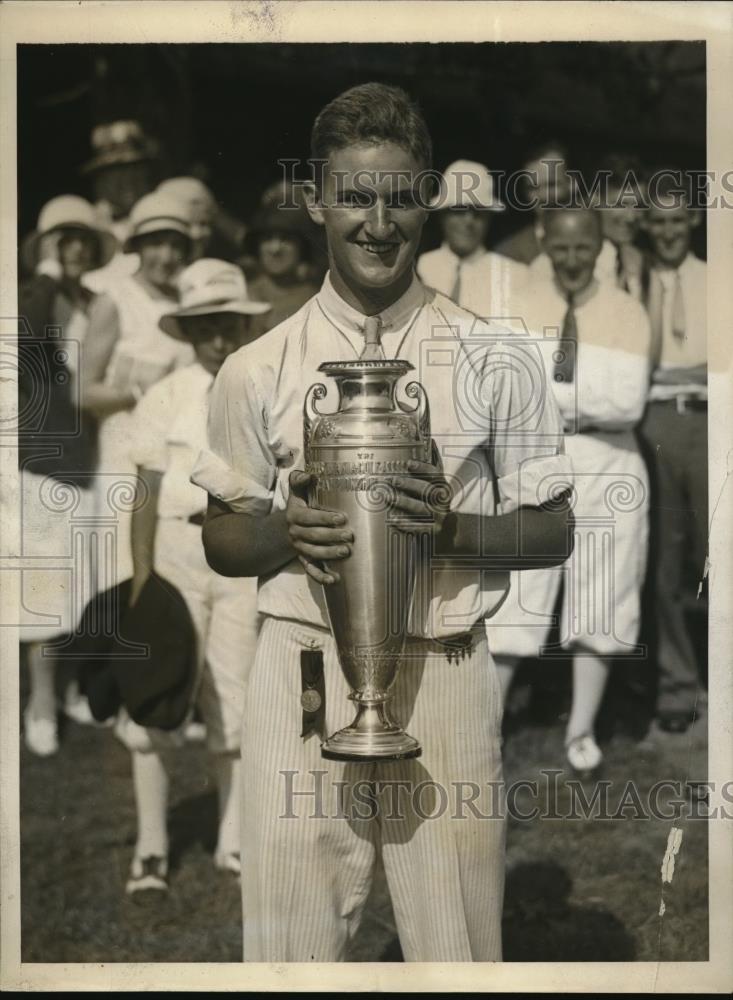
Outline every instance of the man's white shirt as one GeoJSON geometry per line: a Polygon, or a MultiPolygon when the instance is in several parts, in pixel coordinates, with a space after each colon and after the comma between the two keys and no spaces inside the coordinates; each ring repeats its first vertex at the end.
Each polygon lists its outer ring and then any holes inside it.
{"type": "MultiPolygon", "coordinates": [[[[563,452],[562,422],[544,376],[542,360],[533,339],[481,321],[414,278],[406,294],[381,314],[384,356],[411,361],[415,376],[424,385],[430,403],[432,435],[440,451],[445,473],[455,486],[453,509],[465,513],[487,515],[510,512],[522,505],[540,505],[555,495],[559,483],[572,481],[572,467],[563,452]]],[[[293,316],[225,361],[213,387],[209,422],[209,448],[201,453],[192,480],[237,511],[260,517],[285,508],[290,470],[303,468],[303,402],[310,385],[328,381],[317,369],[323,361],[357,360],[364,345],[363,330],[366,317],[339,298],[327,274],[321,290],[293,316]]],[[[459,559],[432,569],[432,593],[426,618],[415,625],[414,634],[439,637],[463,632],[496,608],[508,590],[508,572],[488,570],[459,559]]],[[[329,627],[322,588],[308,576],[297,558],[259,582],[259,611],[264,614],[329,627]]],[[[335,409],[335,387],[330,385],[320,411],[335,409]]],[[[404,383],[396,392],[404,400],[404,383]]]]}
{"type": "Polygon", "coordinates": [[[459,258],[445,242],[441,247],[420,256],[417,262],[417,273],[426,285],[445,295],[450,297],[460,268],[460,293],[457,304],[481,317],[500,323],[512,315],[516,302],[520,303],[529,272],[525,265],[480,247],[468,257],[459,258]]]}
{"type": "Polygon", "coordinates": [[[201,513],[206,509],[207,494],[189,480],[198,455],[207,442],[207,421],[209,402],[214,376],[205,370],[197,361],[169,374],[150,388],[141,399],[134,412],[133,426],[130,442],[130,456],[135,465],[162,473],[157,513],[160,519],[184,518],[201,513]]]}
{"type": "Polygon", "coordinates": [[[707,306],[706,263],[689,252],[677,270],[652,270],[650,274],[649,307],[651,316],[654,308],[653,299],[660,295],[661,319],[661,348],[658,366],[652,376],[650,400],[657,401],[673,398],[681,394],[690,394],[702,399],[707,399],[706,373],[707,357],[707,306]],[[680,280],[684,313],[684,337],[676,336],[674,332],[674,286],[678,275],[680,280]],[[686,376],[694,372],[696,377],[692,380],[686,376]],[[658,280],[660,287],[655,289],[654,284],[658,280]]]}

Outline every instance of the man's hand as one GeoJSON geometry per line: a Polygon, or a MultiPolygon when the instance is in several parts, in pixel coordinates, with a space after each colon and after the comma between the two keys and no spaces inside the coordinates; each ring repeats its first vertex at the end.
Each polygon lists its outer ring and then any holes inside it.
{"type": "Polygon", "coordinates": [[[307,573],[318,583],[326,585],[341,579],[337,572],[325,570],[321,564],[347,558],[352,550],[348,543],[353,542],[353,534],[343,513],[307,506],[307,489],[315,480],[314,476],[301,470],[293,470],[289,476],[290,493],[285,511],[290,541],[307,573]]]}
{"type": "Polygon", "coordinates": [[[452,489],[439,465],[412,460],[408,464],[409,474],[400,476],[391,481],[396,490],[396,495],[391,508],[409,517],[400,517],[400,523],[395,526],[404,531],[426,531],[435,535],[439,534],[449,513],[452,496],[452,489]]]}

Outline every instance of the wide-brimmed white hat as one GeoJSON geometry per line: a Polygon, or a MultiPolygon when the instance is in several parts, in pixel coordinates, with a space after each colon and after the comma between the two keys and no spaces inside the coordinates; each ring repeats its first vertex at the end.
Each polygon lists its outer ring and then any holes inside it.
{"type": "Polygon", "coordinates": [[[167,179],[161,182],[156,189],[157,193],[176,199],[188,207],[203,207],[214,211],[216,207],[216,202],[212,193],[204,183],[197,178],[186,176],[180,176],[167,179]]]}
{"type": "Polygon", "coordinates": [[[433,209],[470,208],[491,211],[504,211],[505,207],[494,191],[493,179],[487,167],[480,163],[467,160],[458,160],[449,165],[444,172],[440,182],[438,194],[431,200],[429,207],[433,209]]]}
{"type": "Polygon", "coordinates": [[[178,320],[183,317],[207,315],[219,313],[238,313],[244,315],[262,315],[272,308],[270,303],[254,301],[248,298],[246,280],[240,268],[226,261],[210,258],[203,258],[190,265],[182,271],[177,281],[181,297],[179,307],[161,317],[159,325],[164,332],[177,339],[188,340],[178,320]]]}
{"type": "Polygon", "coordinates": [[[39,214],[36,231],[25,241],[22,252],[27,265],[31,271],[38,262],[41,240],[49,233],[66,229],[72,229],[88,231],[98,239],[100,257],[99,266],[106,264],[118,249],[118,242],[112,233],[99,227],[93,206],[86,200],[75,195],[61,195],[52,199],[43,206],[39,214]]]}
{"type": "Polygon", "coordinates": [[[165,194],[156,191],[144,196],[135,203],[129,217],[129,233],[124,245],[125,252],[135,251],[135,241],[140,237],[151,233],[165,231],[175,231],[191,239],[191,229],[186,206],[182,201],[165,194]]]}

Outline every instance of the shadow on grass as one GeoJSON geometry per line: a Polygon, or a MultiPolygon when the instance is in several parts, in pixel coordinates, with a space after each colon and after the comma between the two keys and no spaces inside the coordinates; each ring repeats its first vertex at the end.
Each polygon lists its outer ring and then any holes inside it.
{"type": "Polygon", "coordinates": [[[168,823],[170,842],[170,864],[172,869],[178,868],[184,855],[196,845],[200,845],[208,853],[213,854],[216,848],[218,828],[218,805],[216,792],[212,791],[185,798],[173,806],[169,813],[168,823]]]}
{"type": "Polygon", "coordinates": [[[573,883],[564,869],[552,862],[518,864],[507,873],[503,923],[503,956],[505,962],[566,962],[633,961],[637,957],[633,938],[618,919],[600,906],[587,907],[575,905],[568,900],[573,883]]]}
{"type": "MultiPolygon", "coordinates": [[[[563,868],[550,862],[517,865],[507,874],[503,923],[503,961],[508,962],[566,962],[633,961],[637,957],[633,939],[619,920],[600,906],[584,907],[571,904],[568,898],[573,884],[563,868]]],[[[404,962],[399,941],[395,935],[388,943],[378,958],[383,962],[404,962]]]]}

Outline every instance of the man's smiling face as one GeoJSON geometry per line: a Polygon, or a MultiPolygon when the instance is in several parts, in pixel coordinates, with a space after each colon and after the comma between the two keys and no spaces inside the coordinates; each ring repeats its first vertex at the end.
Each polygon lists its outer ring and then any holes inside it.
{"type": "Polygon", "coordinates": [[[683,203],[673,197],[659,198],[657,204],[653,204],[648,208],[644,225],[657,260],[666,267],[676,268],[683,262],[690,249],[693,230],[699,222],[699,213],[691,210],[683,203]]]}
{"type": "Polygon", "coordinates": [[[354,144],[331,152],[324,168],[323,184],[319,199],[311,209],[313,219],[326,228],[334,287],[348,300],[350,292],[358,297],[362,306],[372,297],[379,310],[394,301],[407,289],[411,280],[413,263],[427,212],[415,198],[415,182],[424,167],[409,151],[391,142],[370,144],[354,144]]]}

